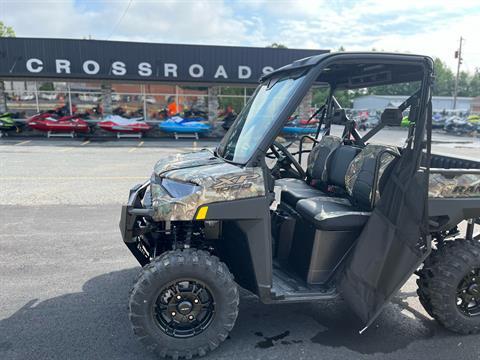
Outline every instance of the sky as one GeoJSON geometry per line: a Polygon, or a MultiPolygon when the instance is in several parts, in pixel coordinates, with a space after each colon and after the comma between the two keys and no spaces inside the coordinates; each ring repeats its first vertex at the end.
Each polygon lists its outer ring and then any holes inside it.
{"type": "Polygon", "coordinates": [[[416,53],[439,57],[453,69],[457,68],[454,53],[458,45],[460,36],[465,37],[462,69],[472,72],[480,66],[480,0],[321,0],[315,1],[297,0],[190,1],[172,0],[109,0],[0,0],[0,18],[5,24],[13,27],[18,37],[82,38],[169,43],[250,46],[264,47],[274,42],[281,43],[291,48],[324,49],[337,50],[341,45],[347,50],[355,51],[372,49],[416,53]]]}

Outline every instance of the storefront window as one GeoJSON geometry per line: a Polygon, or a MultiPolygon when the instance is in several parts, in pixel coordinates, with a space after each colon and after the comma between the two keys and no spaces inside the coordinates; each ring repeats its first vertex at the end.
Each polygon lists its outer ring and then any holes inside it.
{"type": "MultiPolygon", "coordinates": [[[[75,92],[71,91],[72,111],[73,113],[82,114],[87,114],[93,118],[98,117],[103,113],[102,96],[102,92],[87,91],[79,92],[75,92]]],[[[68,104],[68,97],[67,102],[68,104]]]]}
{"type": "Polygon", "coordinates": [[[226,109],[231,107],[238,114],[246,104],[249,98],[253,93],[255,89],[254,88],[234,87],[220,87],[219,104],[219,113],[221,114],[226,109]]]}
{"type": "Polygon", "coordinates": [[[146,94],[175,94],[176,90],[176,86],[174,85],[160,84],[146,84],[145,86],[144,84],[146,94]]]}
{"type": "Polygon", "coordinates": [[[170,95],[146,94],[147,119],[160,120],[164,119],[164,118],[168,117],[167,111],[168,99],[173,96],[170,95]]]}
{"type": "Polygon", "coordinates": [[[132,117],[143,117],[144,105],[142,87],[138,84],[112,84],[112,113],[116,115],[132,117]]]}
{"type": "Polygon", "coordinates": [[[207,118],[208,106],[208,87],[184,86],[177,86],[177,95],[179,107],[179,111],[184,114],[182,115],[189,116],[202,117],[207,118]]]}
{"type": "MultiPolygon", "coordinates": [[[[64,106],[69,113],[70,105],[76,114],[88,113],[94,119],[111,113],[131,117],[142,117],[146,109],[146,120],[160,120],[175,114],[190,116],[197,116],[208,117],[208,100],[209,88],[204,86],[195,86],[160,84],[105,83],[97,81],[75,82],[57,82],[47,81],[25,82],[5,81],[5,88],[8,110],[14,112],[18,112],[28,116],[40,111],[54,110],[64,106]],[[105,96],[111,96],[110,101],[104,99],[105,96]],[[111,102],[111,109],[107,107],[111,102]]],[[[218,114],[222,114],[228,107],[239,113],[244,106],[253,92],[254,87],[221,87],[219,91],[218,100],[219,105],[218,114]]]]}

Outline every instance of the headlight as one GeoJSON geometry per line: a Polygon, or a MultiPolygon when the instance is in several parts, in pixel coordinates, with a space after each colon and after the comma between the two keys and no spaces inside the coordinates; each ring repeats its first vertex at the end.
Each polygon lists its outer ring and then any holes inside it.
{"type": "Polygon", "coordinates": [[[195,184],[180,182],[164,178],[163,177],[161,184],[164,189],[174,198],[181,198],[192,194],[196,192],[198,188],[195,184]]]}

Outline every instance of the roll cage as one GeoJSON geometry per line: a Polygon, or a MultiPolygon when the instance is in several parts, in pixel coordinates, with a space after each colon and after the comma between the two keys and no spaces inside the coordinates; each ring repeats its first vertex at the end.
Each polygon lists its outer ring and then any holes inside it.
{"type": "MultiPolygon", "coordinates": [[[[273,123],[272,127],[267,136],[263,138],[255,152],[246,165],[251,166],[258,166],[275,139],[280,133],[283,127],[300,103],[310,88],[316,84],[327,83],[331,88],[326,102],[317,115],[324,120],[319,122],[315,138],[318,139],[322,129],[328,129],[331,124],[343,121],[346,130],[359,145],[363,145],[374,133],[366,138],[357,132],[352,121],[342,114],[341,108],[333,93],[338,90],[351,90],[380,85],[387,85],[405,82],[418,81],[422,84],[419,91],[409,98],[409,102],[402,104],[403,110],[412,105],[422,108],[419,104],[428,97],[433,80],[433,60],[427,56],[368,52],[343,52],[324,54],[299,60],[292,63],[262,77],[259,83],[264,83],[292,72],[297,72],[303,68],[305,72],[302,83],[288,101],[273,123]]],[[[425,120],[420,124],[419,120],[426,115],[418,112],[411,115],[417,119],[411,122],[421,126],[418,139],[423,138],[426,125],[425,120]]],[[[413,127],[411,131],[411,136],[415,132],[413,127]]],[[[426,121],[431,122],[431,118],[426,121]]]]}

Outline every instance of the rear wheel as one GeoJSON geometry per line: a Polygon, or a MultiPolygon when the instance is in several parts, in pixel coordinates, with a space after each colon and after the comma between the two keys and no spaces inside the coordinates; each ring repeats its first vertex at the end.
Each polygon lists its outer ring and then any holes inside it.
{"type": "Polygon", "coordinates": [[[162,357],[181,358],[191,358],[198,355],[204,355],[218,346],[228,335],[229,331],[233,328],[238,312],[239,295],[237,287],[227,267],[215,257],[206,252],[192,249],[167,252],[144,267],[131,293],[129,305],[131,320],[134,332],[148,348],[162,357]]]}
{"type": "Polygon", "coordinates": [[[480,243],[459,239],[451,242],[446,242],[444,246],[432,253],[421,271],[419,271],[418,290],[420,301],[428,313],[446,328],[452,331],[464,334],[476,333],[480,331],[480,243]]]}

